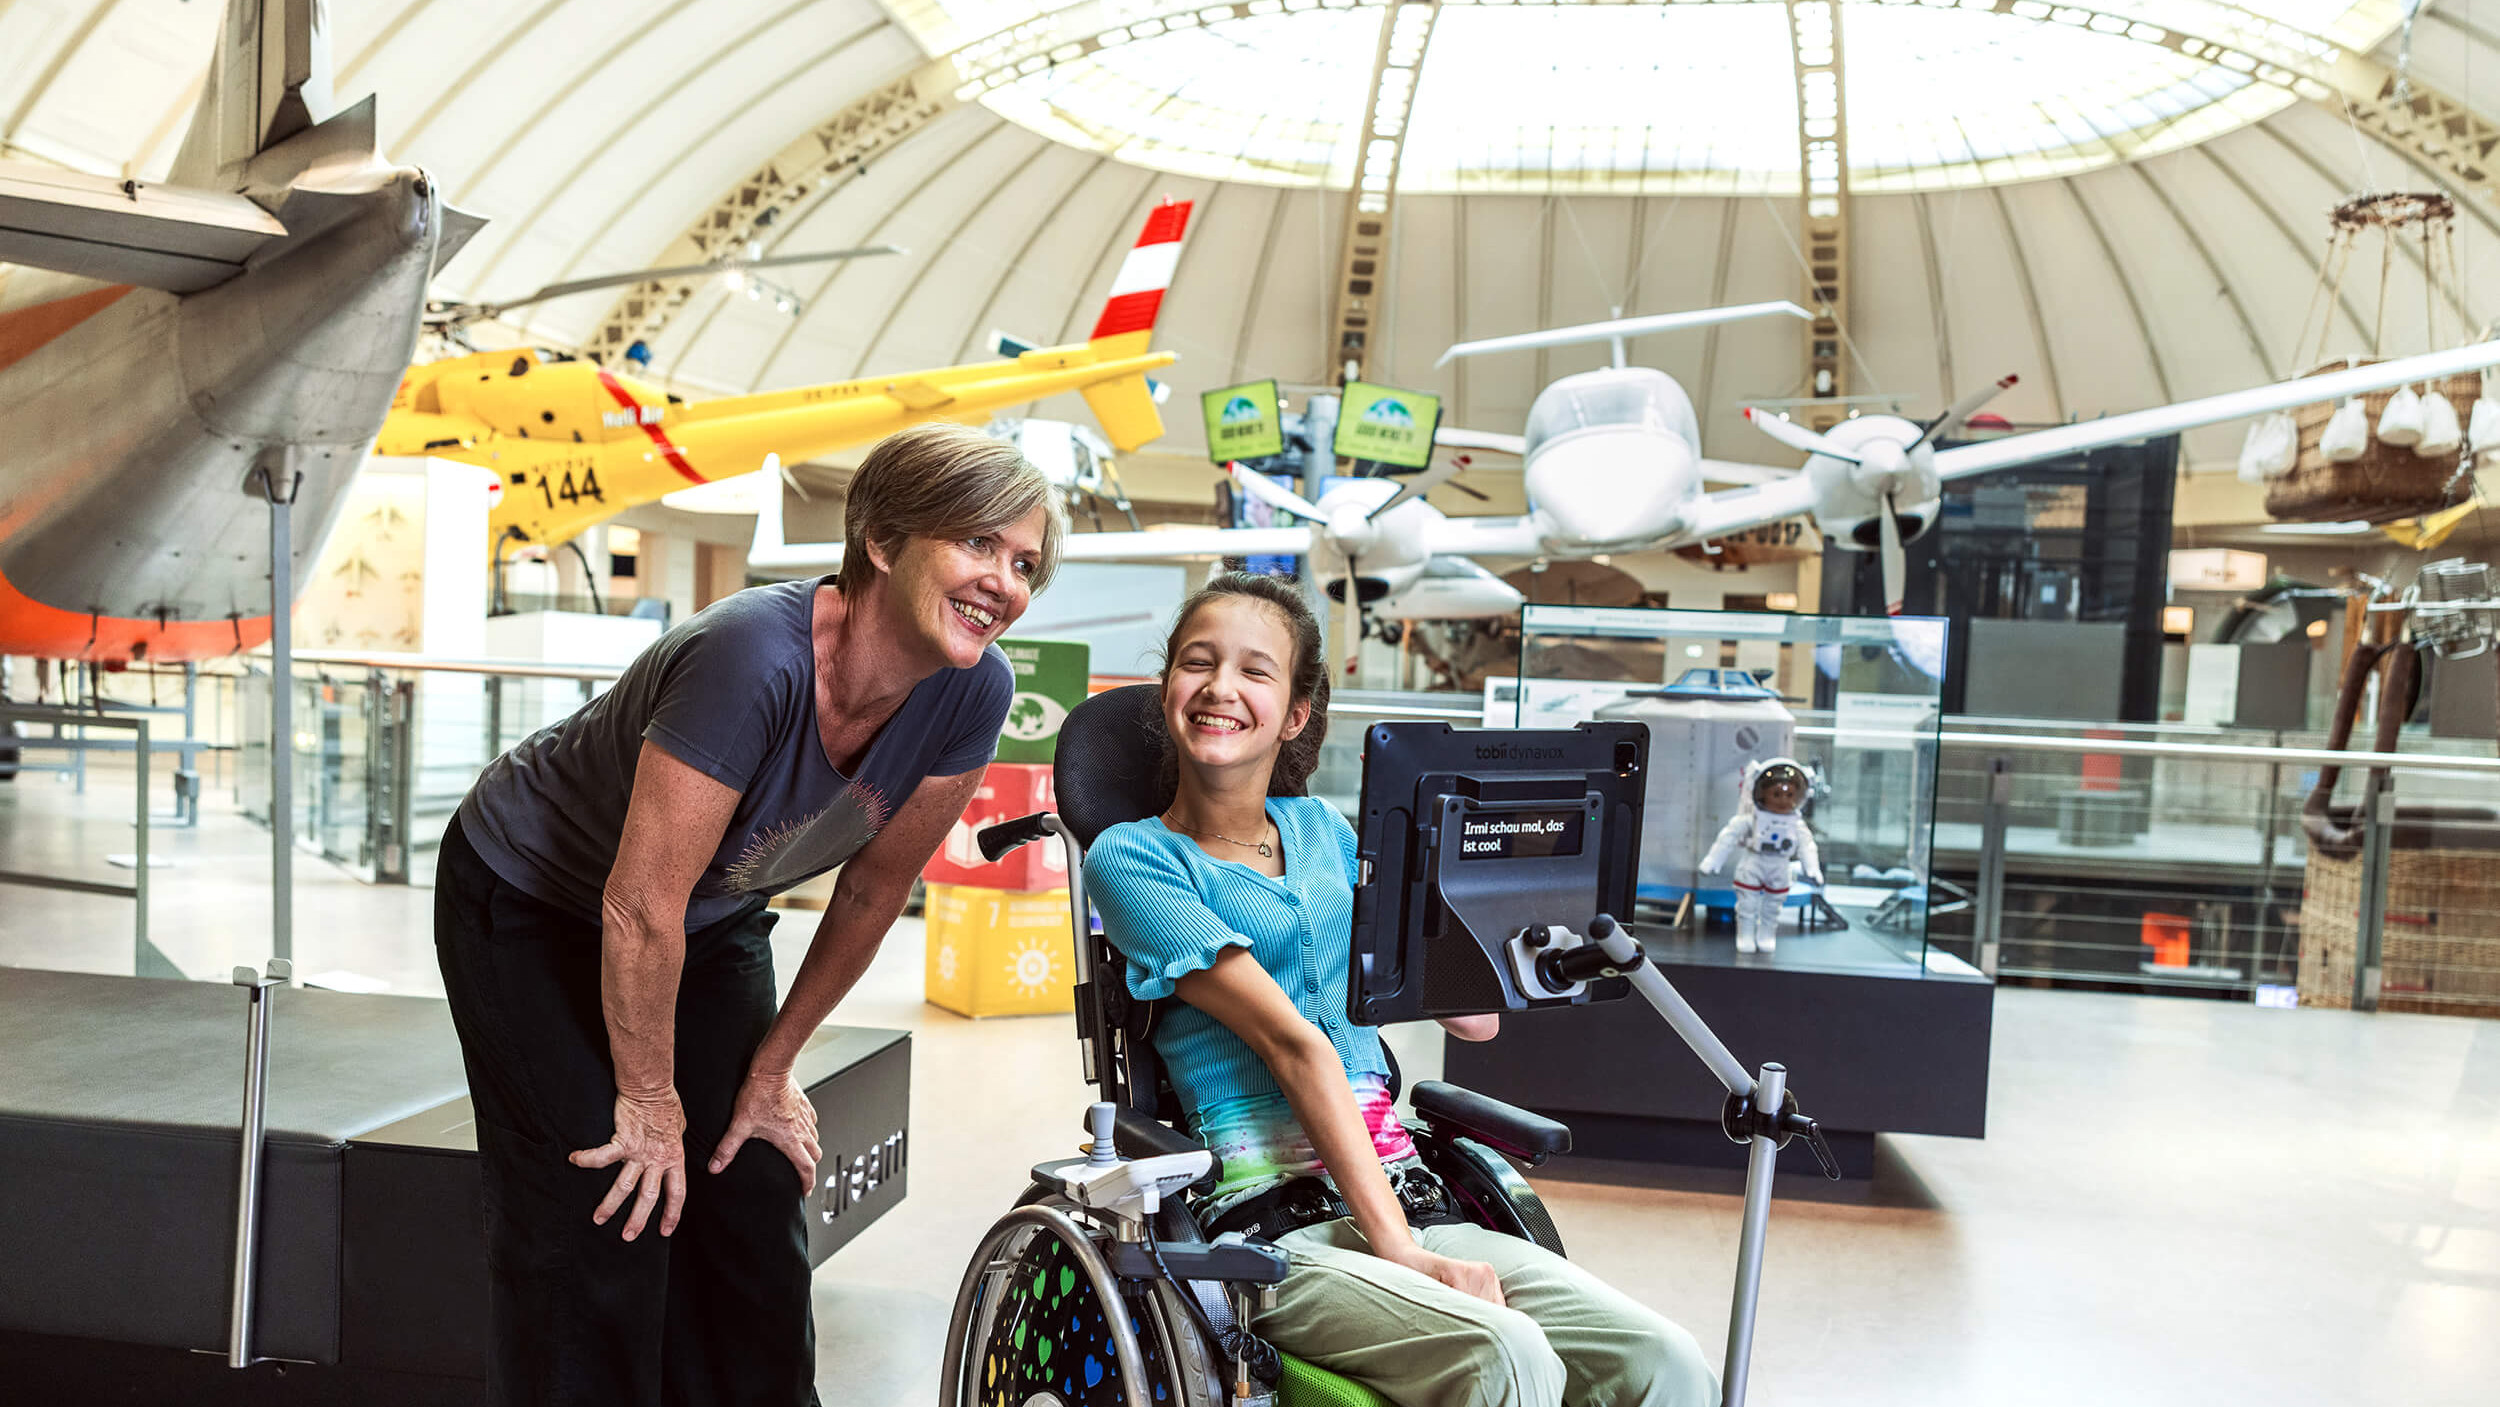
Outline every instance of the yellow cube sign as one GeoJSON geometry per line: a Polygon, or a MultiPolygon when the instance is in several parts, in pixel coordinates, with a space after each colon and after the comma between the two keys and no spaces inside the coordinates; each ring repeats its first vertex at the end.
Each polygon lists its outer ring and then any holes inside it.
{"type": "Polygon", "coordinates": [[[1073,960],[1067,889],[1025,892],[932,883],[926,886],[924,909],[926,936],[925,1000],[935,1005],[971,1017],[1073,1012],[1073,960]]]}

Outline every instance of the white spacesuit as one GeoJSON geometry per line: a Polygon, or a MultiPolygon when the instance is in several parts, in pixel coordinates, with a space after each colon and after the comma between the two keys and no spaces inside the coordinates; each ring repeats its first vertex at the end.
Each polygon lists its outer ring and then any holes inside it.
{"type": "Polygon", "coordinates": [[[1738,812],[1725,826],[1698,867],[1701,872],[1716,874],[1734,856],[1736,942],[1739,953],[1774,951],[1793,861],[1800,864],[1808,880],[1819,885],[1823,879],[1812,832],[1799,814],[1810,785],[1803,768],[1791,758],[1778,757],[1749,764],[1741,787],[1738,812]]]}

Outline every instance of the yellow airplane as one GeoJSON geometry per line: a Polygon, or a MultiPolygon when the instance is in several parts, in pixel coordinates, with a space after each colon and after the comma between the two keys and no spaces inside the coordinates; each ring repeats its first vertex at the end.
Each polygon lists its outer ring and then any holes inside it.
{"type": "Polygon", "coordinates": [[[485,467],[499,476],[489,522],[498,561],[508,543],[557,545],[620,511],[693,485],[754,472],[770,454],[792,464],[935,418],[982,423],[997,409],[1078,390],[1116,448],[1126,452],[1159,437],[1164,429],[1146,374],[1174,362],[1174,354],[1148,350],[1157,313],[1175,265],[1192,203],[1165,201],[1150,213],[1088,342],[1026,350],[1010,359],[690,403],[588,360],[528,349],[473,354],[412,368],[403,381],[374,449],[384,455],[430,455],[485,467]]]}

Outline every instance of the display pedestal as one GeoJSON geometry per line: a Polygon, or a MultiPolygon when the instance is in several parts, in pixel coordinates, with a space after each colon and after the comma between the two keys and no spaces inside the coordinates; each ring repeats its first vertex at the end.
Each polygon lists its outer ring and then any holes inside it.
{"type": "MultiPolygon", "coordinates": [[[[0,1231],[13,1272],[0,1280],[0,1377],[13,1401],[52,1403],[479,1403],[485,1394],[487,1288],[481,1174],[460,1051],[442,1000],[273,988],[252,1352],[270,1361],[227,1367],[228,1288],[234,1248],[243,997],[228,985],[0,968],[0,1067],[14,1076],[0,1096],[0,1231]]],[[[806,1205],[811,1263],[819,1263],[901,1200],[907,1176],[910,1040],[904,1032],[826,1027],[801,1051],[794,1074],[816,1107],[824,1158],[806,1205]]]]}
{"type": "MultiPolygon", "coordinates": [[[[1931,953],[1925,970],[1904,964],[1829,971],[1807,968],[1815,938],[1783,934],[1778,952],[1728,961],[1681,958],[1685,943],[1644,942],[1649,957],[1741,1060],[1776,1056],[1805,1090],[1846,1177],[1872,1177],[1874,1136],[1885,1132],[1984,1137],[1994,988],[1989,980],[1950,957],[1931,953]]],[[[1742,1167],[1747,1153],[1718,1130],[1725,1089],[1681,1049],[1658,1041],[1653,1015],[1637,1003],[1615,1002],[1562,1011],[1511,1013],[1490,1043],[1447,1042],[1443,1078],[1570,1124],[1576,1156],[1677,1166],[1742,1167]]],[[[1816,1173],[1812,1154],[1799,1142],[1779,1154],[1781,1173],[1816,1173]]]]}

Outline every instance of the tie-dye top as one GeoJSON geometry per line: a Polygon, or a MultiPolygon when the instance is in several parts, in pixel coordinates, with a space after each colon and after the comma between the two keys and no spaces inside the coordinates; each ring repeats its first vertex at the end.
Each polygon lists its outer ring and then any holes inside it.
{"type": "MultiPolygon", "coordinates": [[[[1325,1168],[1309,1138],[1280,1092],[1229,1099],[1199,1111],[1195,1133],[1222,1161],[1222,1177],[1201,1212],[1210,1219],[1245,1198],[1259,1194],[1291,1178],[1324,1174],[1325,1168]]],[[[1374,1147],[1384,1166],[1394,1166],[1418,1159],[1411,1137],[1397,1117],[1386,1079],[1377,1074],[1362,1073],[1349,1077],[1374,1147]]]]}
{"type": "Polygon", "coordinates": [[[1133,997],[1162,1004],[1153,1041],[1193,1129],[1225,1162],[1219,1201],[1236,1200],[1292,1176],[1320,1172],[1319,1160],[1266,1065],[1241,1038],[1206,1013],[1175,998],[1179,979],[1211,966],[1227,948],[1245,948],[1339,1055],[1384,1162],[1414,1157],[1411,1141],[1390,1107],[1387,1060],[1377,1029],[1352,1022],[1348,1013],[1353,887],[1360,874],[1355,833],[1331,803],[1313,797],[1269,797],[1266,809],[1280,836],[1285,874],[1276,877],[1209,854],[1153,817],[1106,828],[1085,854],[1085,879],[1108,939],[1127,959],[1127,982],[1133,997]]]}

